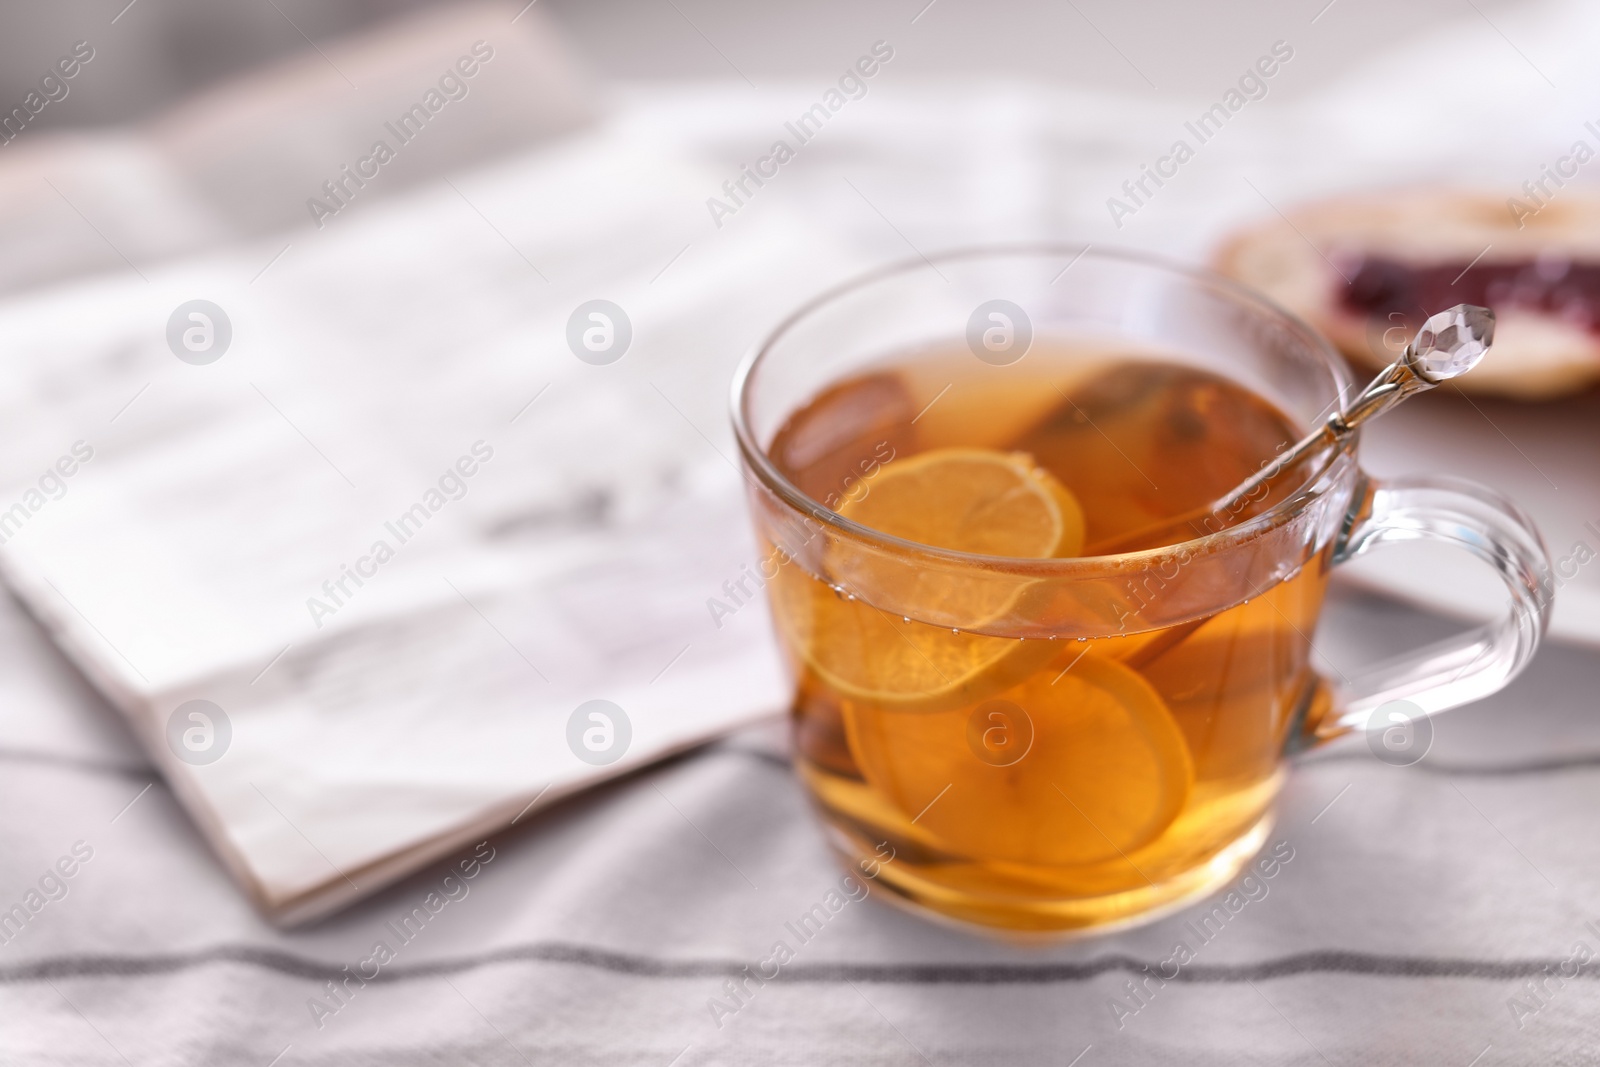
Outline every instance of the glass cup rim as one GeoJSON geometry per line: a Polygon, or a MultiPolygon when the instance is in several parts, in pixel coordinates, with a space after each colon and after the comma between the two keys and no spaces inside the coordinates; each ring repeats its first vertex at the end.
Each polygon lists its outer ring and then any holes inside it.
{"type": "Polygon", "coordinates": [[[1351,395],[1355,379],[1330,342],[1304,320],[1264,294],[1212,270],[1144,251],[1071,242],[1019,242],[970,245],[893,261],[855,275],[815,295],[786,316],[743,357],[732,380],[730,402],[733,429],[743,461],[766,489],[788,506],[851,538],[898,552],[939,559],[954,564],[992,570],[1023,571],[1033,576],[1078,574],[1114,563],[1153,559],[1177,553],[1192,555],[1216,550],[1282,524],[1316,500],[1352,466],[1356,440],[1333,454],[1289,496],[1263,513],[1219,531],[1169,545],[1121,553],[1053,559],[990,556],[931,546],[889,535],[842,516],[805,493],[784,475],[757,442],[748,416],[749,384],[763,362],[794,327],[842,298],[878,282],[950,262],[982,258],[1064,256],[1122,262],[1153,269],[1198,283],[1275,318],[1312,352],[1333,376],[1341,403],[1351,395]]]}

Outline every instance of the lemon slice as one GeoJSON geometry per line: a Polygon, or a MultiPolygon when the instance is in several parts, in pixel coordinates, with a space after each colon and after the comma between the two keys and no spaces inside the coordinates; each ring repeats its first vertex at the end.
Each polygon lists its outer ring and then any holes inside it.
{"type": "Polygon", "coordinates": [[[1121,859],[1159,837],[1183,810],[1193,783],[1192,763],[1184,737],[1158,693],[1138,673],[1100,654],[1085,653],[1060,674],[1044,670],[992,701],[932,714],[912,714],[887,708],[846,707],[845,721],[851,747],[867,780],[947,851],[979,860],[1050,866],[1082,865],[1121,859]]]}
{"type": "Polygon", "coordinates": [[[1029,559],[1077,555],[1082,548],[1085,524],[1081,507],[1069,491],[1026,453],[954,447],[933,450],[884,466],[862,496],[842,503],[839,514],[880,532],[930,546],[976,554],[1029,559]]]}
{"type": "MultiPolygon", "coordinates": [[[[851,600],[792,568],[771,587],[777,615],[800,659],[846,701],[926,712],[959,706],[1014,685],[1055,655],[1058,649],[1044,641],[1021,641],[913,622],[875,607],[870,601],[881,599],[963,619],[976,626],[1007,613],[1022,586],[1005,575],[987,583],[983,574],[951,576],[891,555],[871,556],[848,544],[830,553],[829,569],[861,598],[851,600]]],[[[1069,491],[1025,454],[971,448],[946,448],[890,463],[881,469],[863,496],[844,503],[839,513],[883,533],[953,550],[1016,558],[1043,558],[1076,554],[1083,544],[1084,523],[1081,509],[1069,491]]]]}
{"type": "Polygon", "coordinates": [[[961,706],[1012,686],[1047,662],[1058,649],[1052,644],[960,632],[903,620],[862,601],[845,601],[809,575],[784,575],[769,588],[778,621],[800,662],[844,702],[912,711],[935,711],[961,706]]]}

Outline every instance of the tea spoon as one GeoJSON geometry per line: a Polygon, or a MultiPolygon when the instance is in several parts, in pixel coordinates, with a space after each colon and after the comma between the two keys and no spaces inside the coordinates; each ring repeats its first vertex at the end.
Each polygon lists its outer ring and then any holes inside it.
{"type": "Polygon", "coordinates": [[[1311,455],[1344,442],[1362,425],[1408,398],[1471,371],[1481,361],[1493,342],[1495,313],[1487,307],[1461,304],[1428,317],[1402,354],[1345,407],[1331,414],[1324,423],[1222,497],[1205,506],[1150,527],[1088,547],[1085,554],[1105,554],[1128,550],[1131,545],[1154,547],[1171,544],[1197,534],[1202,536],[1225,528],[1248,501],[1270,491],[1283,475],[1311,455]],[[1166,530],[1175,535],[1163,541],[1156,536],[1166,530]]]}

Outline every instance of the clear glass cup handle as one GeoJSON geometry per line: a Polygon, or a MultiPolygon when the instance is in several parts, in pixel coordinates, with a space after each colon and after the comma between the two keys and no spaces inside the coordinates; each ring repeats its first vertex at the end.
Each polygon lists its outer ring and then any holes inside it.
{"type": "Polygon", "coordinates": [[[1440,477],[1418,476],[1370,482],[1333,558],[1336,565],[1392,541],[1432,540],[1463,548],[1488,564],[1500,575],[1510,594],[1509,610],[1500,618],[1371,669],[1346,683],[1339,694],[1331,725],[1338,731],[1363,728],[1374,711],[1390,701],[1408,700],[1430,716],[1480,699],[1502,688],[1529,663],[1547,627],[1551,603],[1551,563],[1542,539],[1530,518],[1517,505],[1494,491],[1467,481],[1440,477]]]}

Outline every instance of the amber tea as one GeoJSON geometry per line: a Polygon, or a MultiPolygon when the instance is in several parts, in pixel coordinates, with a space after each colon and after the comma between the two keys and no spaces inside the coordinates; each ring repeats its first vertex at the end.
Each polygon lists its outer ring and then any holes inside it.
{"type": "MultiPolygon", "coordinates": [[[[877,875],[893,891],[951,917],[1020,928],[1063,928],[1107,924],[1182,895],[1224,849],[1258,845],[1276,789],[1285,734],[1320,694],[1308,643],[1324,591],[1326,560],[1314,561],[1259,595],[1181,626],[1066,640],[985,633],[982,618],[1010,605],[963,605],[977,625],[953,628],[884,608],[843,580],[828,581],[795,564],[781,566],[769,587],[780,637],[798,681],[793,723],[800,768],[847,854],[894,857],[877,875]]],[[[1303,426],[1261,396],[1208,370],[1147,358],[1039,350],[1014,367],[988,367],[964,351],[886,362],[828,388],[787,419],[768,449],[774,464],[804,493],[874,531],[935,548],[1014,559],[1064,558],[1141,546],[1140,535],[1218,499],[1303,433],[1303,426]]],[[[1164,592],[1148,584],[1128,591],[1131,604],[1164,592]]]]}

